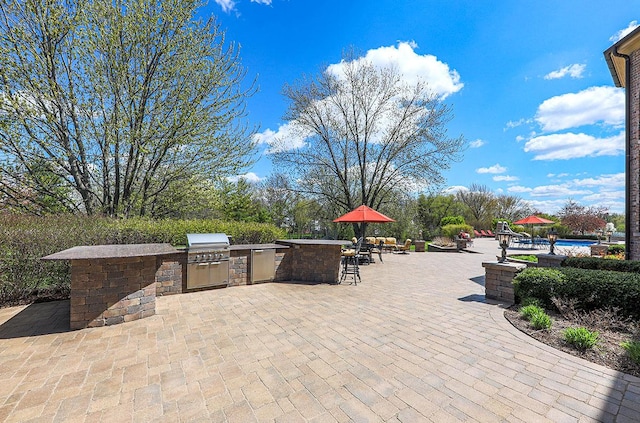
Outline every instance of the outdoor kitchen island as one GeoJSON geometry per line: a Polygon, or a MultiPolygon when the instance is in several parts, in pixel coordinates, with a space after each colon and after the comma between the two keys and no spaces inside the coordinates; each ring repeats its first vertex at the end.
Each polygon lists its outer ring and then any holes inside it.
{"type": "Polygon", "coordinates": [[[342,245],[352,244],[350,241],[340,240],[291,239],[277,240],[276,243],[291,247],[285,256],[285,264],[291,281],[311,282],[320,283],[338,283],[339,277],[342,245]]]}
{"type": "Polygon", "coordinates": [[[165,261],[178,273],[177,277],[182,281],[180,257],[183,253],[168,244],[122,244],[116,245],[78,246],[41,258],[45,260],[69,260],[71,264],[70,329],[111,325],[144,318],[155,314],[155,303],[159,270],[163,268],[165,261]]]}

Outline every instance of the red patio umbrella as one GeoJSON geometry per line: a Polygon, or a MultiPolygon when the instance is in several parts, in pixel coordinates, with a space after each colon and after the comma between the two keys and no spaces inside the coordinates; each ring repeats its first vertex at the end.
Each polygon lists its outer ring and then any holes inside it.
{"type": "Polygon", "coordinates": [[[346,223],[361,224],[358,228],[354,228],[357,235],[360,232],[364,238],[367,223],[380,223],[395,222],[395,220],[363,204],[355,209],[335,219],[333,222],[340,223],[346,223]]]}
{"type": "Polygon", "coordinates": [[[513,223],[517,225],[531,225],[531,235],[533,238],[533,225],[552,224],[556,222],[535,215],[531,215],[527,217],[514,222],[513,223]]]}
{"type": "Polygon", "coordinates": [[[365,205],[361,205],[355,209],[333,220],[333,222],[340,223],[380,223],[395,222],[395,220],[365,205]]]}
{"type": "Polygon", "coordinates": [[[514,222],[513,223],[513,224],[520,225],[524,225],[531,224],[529,225],[542,224],[548,224],[555,223],[554,221],[539,217],[535,215],[531,215],[527,217],[514,222]]]}

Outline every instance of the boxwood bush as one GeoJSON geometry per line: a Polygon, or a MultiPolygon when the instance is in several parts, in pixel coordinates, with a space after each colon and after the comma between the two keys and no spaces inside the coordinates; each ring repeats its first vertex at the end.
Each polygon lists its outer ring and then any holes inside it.
{"type": "Polygon", "coordinates": [[[513,281],[515,297],[519,300],[523,298],[531,297],[539,299],[544,307],[549,308],[553,306],[551,299],[557,295],[556,288],[565,283],[565,275],[557,269],[530,267],[517,274],[513,281]]]}
{"type": "Polygon", "coordinates": [[[620,260],[604,259],[597,257],[569,257],[563,261],[562,266],[567,267],[596,270],[608,270],[622,272],[631,272],[640,273],[640,261],[620,260]]]}
{"type": "Polygon", "coordinates": [[[233,244],[239,244],[271,242],[286,235],[284,231],[270,224],[230,222],[215,220],[166,220],[134,219],[115,219],[68,215],[40,217],[6,214],[0,214],[0,306],[30,301],[39,297],[46,297],[51,291],[63,296],[70,288],[69,262],[61,262],[41,261],[41,257],[78,245],[149,243],[169,243],[175,246],[186,246],[186,233],[207,232],[223,232],[231,236],[233,244]]]}
{"type": "Polygon", "coordinates": [[[546,308],[553,308],[551,298],[556,297],[576,300],[576,306],[585,311],[598,309],[617,308],[623,316],[629,316],[635,319],[640,319],[640,274],[634,273],[603,270],[593,270],[565,267],[560,269],[538,268],[526,268],[514,278],[514,290],[517,298],[533,297],[539,298],[546,308]]]}

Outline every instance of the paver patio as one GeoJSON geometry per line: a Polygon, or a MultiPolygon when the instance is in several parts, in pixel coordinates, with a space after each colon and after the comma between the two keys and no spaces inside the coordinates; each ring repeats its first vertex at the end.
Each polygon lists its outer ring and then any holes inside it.
{"type": "Polygon", "coordinates": [[[280,422],[448,421],[517,422],[640,421],[640,379],[598,366],[543,345],[516,330],[503,318],[501,306],[484,302],[482,261],[496,260],[497,241],[476,240],[474,249],[480,253],[412,253],[408,255],[384,254],[384,262],[361,267],[362,284],[354,285],[272,283],[157,298],[157,316],[119,325],[75,331],[68,331],[68,301],[0,309],[0,420],[11,421],[147,422],[151,421],[280,422]]]}

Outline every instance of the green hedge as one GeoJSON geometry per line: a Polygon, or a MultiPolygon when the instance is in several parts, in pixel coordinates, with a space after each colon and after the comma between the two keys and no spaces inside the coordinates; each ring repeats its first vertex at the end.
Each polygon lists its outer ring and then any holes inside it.
{"type": "Polygon", "coordinates": [[[41,261],[41,257],[75,246],[82,245],[147,243],[169,243],[175,246],[186,246],[186,234],[200,232],[223,232],[231,236],[233,244],[239,244],[271,242],[286,235],[284,231],[270,224],[231,222],[212,220],[181,220],[115,219],[67,215],[40,217],[0,214],[0,305],[12,304],[47,295],[48,292],[69,292],[69,262],[41,261]]]}
{"type": "Polygon", "coordinates": [[[454,238],[462,231],[466,232],[473,235],[473,227],[469,225],[465,224],[450,224],[442,227],[442,235],[450,238],[454,238]]]}
{"type": "Polygon", "coordinates": [[[566,267],[596,270],[606,270],[622,272],[633,272],[640,273],[640,261],[617,260],[611,259],[604,259],[596,257],[569,257],[563,261],[562,266],[566,267]]]}
{"type": "Polygon", "coordinates": [[[551,300],[554,297],[569,299],[576,299],[578,308],[588,311],[596,309],[619,308],[622,315],[640,319],[640,275],[636,273],[619,272],[604,270],[593,270],[565,267],[560,269],[538,268],[527,268],[517,275],[513,280],[515,294],[517,298],[535,297],[541,300],[545,307],[553,307],[551,300]]]}

